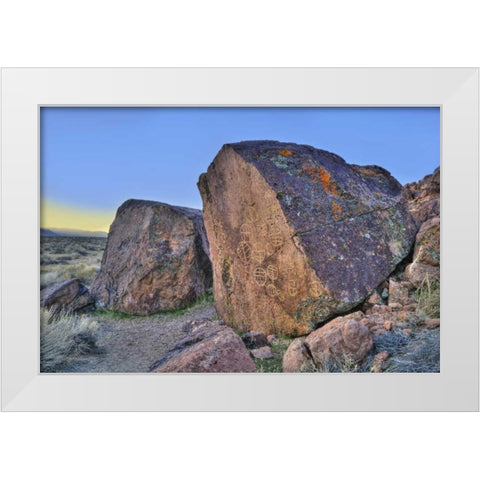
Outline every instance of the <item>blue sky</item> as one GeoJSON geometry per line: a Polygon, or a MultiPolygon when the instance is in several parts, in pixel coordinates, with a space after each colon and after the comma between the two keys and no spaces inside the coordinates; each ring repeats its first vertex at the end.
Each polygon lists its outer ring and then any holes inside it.
{"type": "MultiPolygon", "coordinates": [[[[244,108],[82,107],[42,107],[41,112],[41,191],[43,204],[95,214],[102,213],[112,216],[119,205],[129,198],[156,200],[173,204],[201,208],[201,199],[196,186],[199,175],[204,172],[223,144],[245,140],[268,139],[306,144],[333,152],[344,158],[348,163],[380,165],[388,170],[402,183],[418,180],[435,169],[440,164],[440,113],[438,108],[397,107],[381,108],[244,108]]],[[[50,215],[48,226],[67,227],[55,224],[54,216],[50,215]]],[[[42,205],[42,216],[46,209],[42,205]]]]}

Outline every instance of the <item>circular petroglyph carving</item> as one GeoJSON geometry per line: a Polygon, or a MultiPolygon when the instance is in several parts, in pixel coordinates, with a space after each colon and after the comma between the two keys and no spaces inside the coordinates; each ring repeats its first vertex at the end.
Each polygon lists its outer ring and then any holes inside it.
{"type": "Polygon", "coordinates": [[[261,287],[266,285],[267,275],[266,270],[261,267],[257,267],[254,271],[254,279],[257,285],[261,287]]]}
{"type": "Polygon", "coordinates": [[[240,234],[241,238],[243,241],[247,241],[251,240],[252,230],[251,224],[245,223],[241,225],[240,230],[240,234]]]}
{"type": "Polygon", "coordinates": [[[241,241],[238,245],[237,250],[237,255],[240,260],[244,265],[248,265],[250,263],[251,257],[251,247],[249,243],[245,241],[241,241]]]}
{"type": "Polygon", "coordinates": [[[252,259],[258,263],[262,263],[264,261],[265,257],[265,250],[263,249],[254,249],[252,253],[252,259]]]}
{"type": "Polygon", "coordinates": [[[273,298],[278,296],[278,290],[274,284],[268,284],[266,287],[266,292],[268,296],[273,298]]]}
{"type": "Polygon", "coordinates": [[[267,268],[267,275],[270,280],[275,281],[278,277],[278,269],[276,266],[272,265],[268,265],[267,268]]]}

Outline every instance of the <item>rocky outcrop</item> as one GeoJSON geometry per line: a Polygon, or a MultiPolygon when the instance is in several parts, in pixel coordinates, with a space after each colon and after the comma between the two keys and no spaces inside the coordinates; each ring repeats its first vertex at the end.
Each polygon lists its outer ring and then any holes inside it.
{"type": "Polygon", "coordinates": [[[409,209],[419,225],[431,218],[440,215],[440,169],[439,167],[431,174],[426,176],[420,181],[407,184],[403,187],[408,201],[409,209]]]}
{"type": "Polygon", "coordinates": [[[413,262],[405,268],[404,278],[412,283],[418,289],[427,278],[429,282],[440,282],[440,217],[433,217],[422,224],[416,237],[413,258],[413,262]]]}
{"type": "Polygon", "coordinates": [[[40,295],[40,306],[51,309],[56,312],[86,312],[94,310],[95,306],[95,300],[86,287],[81,283],[79,279],[73,279],[55,283],[41,290],[40,295]]]}
{"type": "Polygon", "coordinates": [[[229,327],[220,322],[203,321],[194,320],[187,325],[185,338],[173,346],[156,362],[151,366],[150,371],[158,373],[173,372],[191,373],[232,372],[256,372],[256,367],[240,337],[229,327]]]}
{"type": "Polygon", "coordinates": [[[139,200],[128,200],[119,208],[109,233],[100,271],[93,284],[92,291],[96,298],[98,306],[132,314],[143,315],[168,310],[186,307],[200,296],[204,295],[211,286],[212,278],[211,264],[208,255],[208,242],[205,234],[201,211],[189,208],[173,206],[158,202],[139,200]]]}
{"type": "Polygon", "coordinates": [[[395,268],[410,251],[417,228],[408,210],[401,185],[384,169],[374,166],[362,167],[348,164],[337,155],[307,146],[269,141],[252,141],[226,145],[220,151],[206,173],[201,176],[198,184],[203,200],[205,225],[210,243],[214,275],[214,289],[216,308],[223,320],[241,331],[260,331],[266,334],[279,333],[294,336],[305,335],[336,314],[348,311],[363,301],[395,268]]]}

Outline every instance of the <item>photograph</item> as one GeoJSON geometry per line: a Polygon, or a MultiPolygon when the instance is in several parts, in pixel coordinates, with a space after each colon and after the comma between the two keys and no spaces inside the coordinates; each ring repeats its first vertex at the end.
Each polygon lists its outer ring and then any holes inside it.
{"type": "Polygon", "coordinates": [[[170,373],[242,373],[315,374],[440,373],[440,174],[441,116],[440,107],[281,107],[41,106],[40,111],[40,368],[41,374],[170,373]]]}

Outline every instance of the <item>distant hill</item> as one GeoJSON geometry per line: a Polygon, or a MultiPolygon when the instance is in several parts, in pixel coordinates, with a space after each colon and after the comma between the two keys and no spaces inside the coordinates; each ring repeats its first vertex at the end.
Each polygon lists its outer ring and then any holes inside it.
{"type": "Polygon", "coordinates": [[[42,229],[41,227],[40,231],[40,235],[43,236],[55,237],[60,235],[59,234],[51,230],[47,229],[42,229]]]}
{"type": "Polygon", "coordinates": [[[105,238],[109,235],[105,232],[101,231],[88,231],[75,229],[59,228],[52,228],[50,229],[40,229],[41,236],[52,236],[75,237],[92,237],[105,238]]]}

